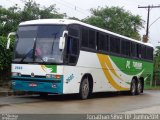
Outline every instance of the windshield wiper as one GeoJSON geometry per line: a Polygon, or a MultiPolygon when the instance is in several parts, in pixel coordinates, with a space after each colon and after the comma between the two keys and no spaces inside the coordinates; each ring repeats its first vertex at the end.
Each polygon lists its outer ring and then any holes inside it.
{"type": "Polygon", "coordinates": [[[42,57],[43,56],[39,55],[35,57],[39,57],[42,61],[44,64],[45,62],[42,57]]]}
{"type": "Polygon", "coordinates": [[[56,41],[57,35],[59,32],[56,33],[52,33],[53,36],[54,34],[53,44],[52,42],[52,47],[51,54],[53,54],[54,41],[55,39],[56,41]]]}
{"type": "Polygon", "coordinates": [[[24,57],[22,58],[20,62],[23,62],[26,57],[32,52],[33,52],[33,49],[30,50],[30,51],[26,53],[24,57]]]}
{"type": "MultiPolygon", "coordinates": [[[[33,49],[32,49],[26,54],[25,55],[21,60],[20,62],[23,62],[26,57],[32,52],[33,52],[33,49]]],[[[40,55],[36,56],[39,57],[42,61],[44,64],[45,62],[41,56],[40,55]]]]}

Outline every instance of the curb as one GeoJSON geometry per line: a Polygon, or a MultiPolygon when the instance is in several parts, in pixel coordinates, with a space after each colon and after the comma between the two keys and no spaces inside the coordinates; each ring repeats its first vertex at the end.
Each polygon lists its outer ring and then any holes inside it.
{"type": "Polygon", "coordinates": [[[0,97],[12,96],[19,95],[17,96],[23,95],[27,95],[31,94],[31,93],[19,91],[0,91],[0,97]]]}
{"type": "Polygon", "coordinates": [[[0,97],[6,96],[10,96],[14,95],[14,92],[12,91],[0,91],[0,97]]]}

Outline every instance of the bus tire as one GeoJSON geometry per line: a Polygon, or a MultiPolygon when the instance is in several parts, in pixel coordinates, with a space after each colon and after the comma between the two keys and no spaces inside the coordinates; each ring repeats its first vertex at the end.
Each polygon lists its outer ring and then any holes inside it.
{"type": "Polygon", "coordinates": [[[142,94],[144,90],[144,78],[140,77],[142,78],[140,78],[142,87],[141,92],[142,94]]]}
{"type": "Polygon", "coordinates": [[[86,77],[82,79],[80,86],[80,90],[79,95],[82,100],[84,100],[88,98],[89,96],[90,87],[89,86],[89,81],[87,77],[86,77]]]}
{"type": "Polygon", "coordinates": [[[131,95],[136,95],[137,89],[137,83],[135,79],[136,78],[133,78],[131,83],[130,92],[131,95]]]}
{"type": "Polygon", "coordinates": [[[138,95],[143,91],[143,87],[141,79],[138,79],[137,83],[137,87],[136,94],[138,95]]]}

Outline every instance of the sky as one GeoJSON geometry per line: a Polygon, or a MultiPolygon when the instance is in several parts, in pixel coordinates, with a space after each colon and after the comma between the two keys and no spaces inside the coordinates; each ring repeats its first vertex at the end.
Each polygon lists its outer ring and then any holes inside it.
{"type": "MultiPolygon", "coordinates": [[[[93,8],[103,7],[107,6],[111,7],[112,6],[117,6],[122,7],[126,10],[131,12],[132,14],[136,15],[140,15],[144,21],[148,21],[147,20],[147,9],[138,8],[138,5],[142,6],[155,5],[160,5],[160,1],[158,0],[35,0],[36,2],[42,6],[46,6],[47,7],[51,5],[52,4],[56,4],[56,8],[58,8],[60,13],[66,13],[68,16],[73,17],[73,16],[78,18],[81,19],[86,18],[86,17],[91,15],[90,13],[90,9],[93,8]]],[[[152,46],[156,46],[160,45],[160,19],[159,19],[153,24],[152,24],[156,19],[160,17],[160,8],[152,8],[150,14],[150,22],[149,37],[150,41],[149,42],[154,45],[152,46]]],[[[7,8],[12,6],[15,4],[17,4],[22,7],[24,6],[23,0],[0,0],[0,5],[7,8]]],[[[142,37],[146,32],[146,22],[145,22],[144,26],[145,28],[139,31],[142,37]]]]}

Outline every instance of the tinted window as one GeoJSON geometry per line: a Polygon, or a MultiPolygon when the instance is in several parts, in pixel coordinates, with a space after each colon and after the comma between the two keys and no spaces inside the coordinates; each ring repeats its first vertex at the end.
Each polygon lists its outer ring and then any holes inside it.
{"type": "Polygon", "coordinates": [[[136,43],[132,42],[131,43],[131,55],[132,57],[136,57],[137,55],[137,50],[136,43]]]}
{"type": "Polygon", "coordinates": [[[69,34],[70,36],[79,37],[79,33],[78,29],[76,29],[72,27],[70,27],[69,30],[69,34]]]}
{"type": "Polygon", "coordinates": [[[111,35],[110,40],[110,52],[115,53],[120,53],[120,39],[115,37],[112,37],[111,35]]]}
{"type": "Polygon", "coordinates": [[[142,45],[141,46],[141,55],[143,59],[146,59],[146,46],[142,45]]]}
{"type": "Polygon", "coordinates": [[[38,26],[23,26],[19,27],[19,28],[17,33],[19,38],[35,38],[37,34],[38,26]]]}
{"type": "Polygon", "coordinates": [[[95,31],[90,29],[84,28],[82,28],[82,44],[81,42],[82,47],[86,47],[91,49],[95,49],[96,47],[96,41],[95,37],[96,39],[95,32],[95,31]]]}
{"type": "Polygon", "coordinates": [[[142,53],[141,49],[141,45],[139,44],[137,44],[137,56],[138,58],[142,58],[142,56],[141,51],[142,53]]]}
{"type": "Polygon", "coordinates": [[[45,25],[47,26],[39,26],[39,30],[37,36],[39,38],[57,38],[61,37],[63,32],[65,28],[65,26],[58,26],[60,25],[55,26],[57,25],[53,26],[45,25]]]}
{"type": "Polygon", "coordinates": [[[88,47],[88,30],[84,28],[82,28],[82,42],[81,43],[82,47],[88,47]]]}
{"type": "Polygon", "coordinates": [[[78,47],[79,49],[78,44],[78,39],[76,39],[72,37],[68,37],[68,53],[71,54],[77,55],[78,53],[78,47]]]}
{"type": "Polygon", "coordinates": [[[79,43],[78,45],[79,40],[70,36],[69,35],[67,42],[67,47],[68,61],[69,63],[74,64],[77,62],[79,51],[79,43]]]}
{"type": "Polygon", "coordinates": [[[146,58],[149,60],[153,60],[153,48],[151,47],[147,47],[146,50],[146,58]]]}
{"type": "Polygon", "coordinates": [[[96,42],[95,35],[95,31],[91,30],[89,30],[89,48],[95,49],[96,47],[96,42]]]}
{"type": "Polygon", "coordinates": [[[131,46],[130,41],[126,40],[122,40],[121,45],[121,53],[126,56],[130,56],[130,52],[131,48],[130,50],[131,46]]]}
{"type": "Polygon", "coordinates": [[[109,36],[101,33],[99,34],[98,35],[98,44],[99,42],[98,46],[98,50],[105,51],[105,52],[109,51],[109,36]]]}
{"type": "Polygon", "coordinates": [[[126,43],[123,39],[121,42],[121,54],[126,55],[126,43]]]}

